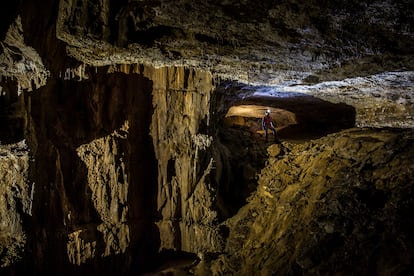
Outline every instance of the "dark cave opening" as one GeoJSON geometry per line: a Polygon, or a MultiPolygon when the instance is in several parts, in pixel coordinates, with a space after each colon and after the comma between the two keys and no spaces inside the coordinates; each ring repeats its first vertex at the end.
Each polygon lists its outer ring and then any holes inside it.
{"type": "MultiPolygon", "coordinates": [[[[257,187],[257,176],[263,168],[268,157],[267,148],[274,142],[269,131],[270,138],[267,143],[261,124],[265,111],[270,111],[277,133],[277,137],[280,142],[295,143],[301,143],[347,129],[355,126],[356,111],[353,107],[342,103],[335,104],[309,95],[294,93],[279,93],[275,96],[254,95],[255,87],[244,87],[239,84],[224,84],[217,89],[224,106],[219,117],[217,134],[221,168],[218,184],[218,198],[217,205],[223,220],[230,217],[236,213],[242,206],[246,204],[246,200],[257,187]]],[[[280,145],[282,152],[284,145],[280,145]]]]}
{"type": "Polygon", "coordinates": [[[24,99],[23,95],[19,95],[18,90],[18,86],[16,81],[6,79],[6,80],[0,82],[0,143],[7,144],[11,143],[15,143],[22,140],[24,136],[24,131],[26,122],[25,118],[24,99]]]}
{"type": "Polygon", "coordinates": [[[355,121],[356,113],[355,108],[343,103],[332,103],[309,95],[284,93],[282,96],[257,96],[253,95],[233,103],[230,107],[223,120],[224,125],[228,127],[240,127],[247,131],[260,140],[263,135],[261,128],[261,119],[267,109],[272,116],[278,135],[282,141],[297,142],[306,141],[312,139],[316,139],[331,133],[337,132],[355,126],[355,121]]]}

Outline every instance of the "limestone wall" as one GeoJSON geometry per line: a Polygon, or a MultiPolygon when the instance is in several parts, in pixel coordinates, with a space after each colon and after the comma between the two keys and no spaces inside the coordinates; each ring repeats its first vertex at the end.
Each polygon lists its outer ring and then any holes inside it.
{"type": "Polygon", "coordinates": [[[24,141],[14,144],[0,145],[0,253],[0,267],[7,267],[21,260],[24,252],[27,241],[27,231],[23,224],[24,216],[32,216],[33,194],[35,190],[35,183],[31,183],[28,178],[29,162],[29,151],[25,142],[24,141]]]}

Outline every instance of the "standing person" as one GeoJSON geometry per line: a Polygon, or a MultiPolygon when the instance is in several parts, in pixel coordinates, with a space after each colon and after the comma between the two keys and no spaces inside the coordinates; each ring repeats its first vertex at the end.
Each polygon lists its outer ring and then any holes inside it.
{"type": "Polygon", "coordinates": [[[274,126],[272,117],[270,116],[270,112],[268,109],[265,113],[265,115],[262,119],[261,125],[262,123],[262,129],[264,130],[265,134],[266,142],[268,142],[268,129],[270,129],[273,133],[275,141],[275,142],[279,142],[278,138],[277,137],[275,126],[274,126]]]}

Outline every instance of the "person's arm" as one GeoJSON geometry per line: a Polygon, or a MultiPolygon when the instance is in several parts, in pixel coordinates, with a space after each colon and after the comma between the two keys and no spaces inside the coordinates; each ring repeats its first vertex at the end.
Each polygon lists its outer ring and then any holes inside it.
{"type": "Polygon", "coordinates": [[[273,120],[272,116],[269,121],[271,127],[275,128],[275,125],[273,121],[273,120]]]}

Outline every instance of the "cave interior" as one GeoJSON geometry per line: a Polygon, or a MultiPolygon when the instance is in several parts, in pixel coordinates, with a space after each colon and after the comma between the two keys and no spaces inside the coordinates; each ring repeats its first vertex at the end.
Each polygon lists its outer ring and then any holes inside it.
{"type": "Polygon", "coordinates": [[[414,196],[414,3],[408,0],[342,1],[335,0],[299,2],[295,0],[275,1],[138,1],[107,1],[19,0],[3,7],[0,12],[0,248],[0,270],[3,275],[42,275],[46,273],[65,275],[330,275],[410,275],[414,270],[414,196]],[[279,142],[266,139],[260,122],[267,110],[272,116],[279,142]]]}

